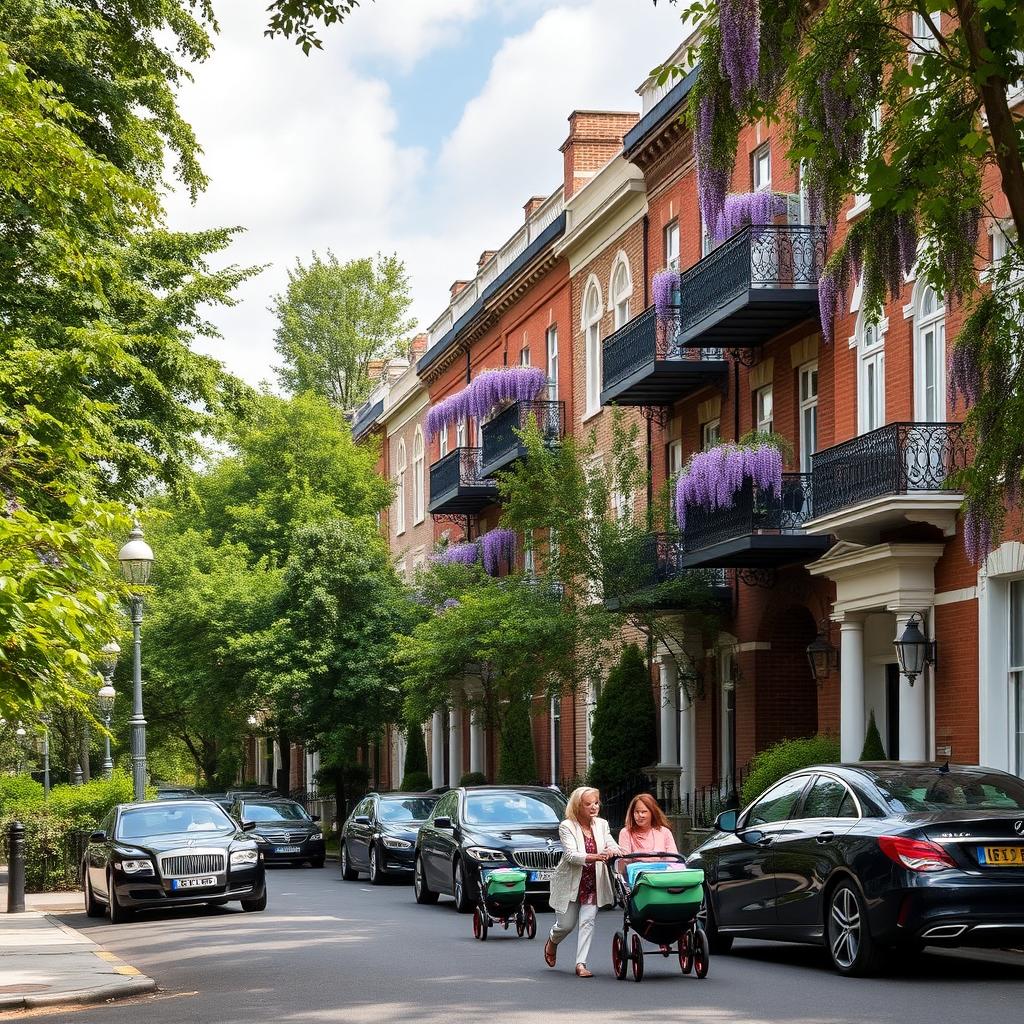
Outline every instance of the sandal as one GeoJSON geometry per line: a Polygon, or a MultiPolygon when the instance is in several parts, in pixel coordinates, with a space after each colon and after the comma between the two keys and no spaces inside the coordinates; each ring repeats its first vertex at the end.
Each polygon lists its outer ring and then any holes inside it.
{"type": "Polygon", "coordinates": [[[594,975],[587,968],[585,964],[580,963],[576,965],[575,973],[577,977],[584,978],[592,978],[594,975]]]}
{"type": "Polygon", "coordinates": [[[549,967],[554,967],[556,964],[557,948],[549,939],[545,942],[543,954],[545,962],[549,967]]]}

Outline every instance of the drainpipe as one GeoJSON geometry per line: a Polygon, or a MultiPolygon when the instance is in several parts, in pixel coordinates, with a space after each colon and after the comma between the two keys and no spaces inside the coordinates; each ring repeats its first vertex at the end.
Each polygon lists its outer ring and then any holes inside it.
{"type": "Polygon", "coordinates": [[[646,515],[648,532],[653,530],[653,441],[652,418],[646,417],[646,440],[647,450],[646,454],[647,468],[647,510],[646,515]]]}
{"type": "Polygon", "coordinates": [[[734,413],[734,441],[738,441],[740,436],[740,410],[738,398],[739,398],[739,363],[738,359],[733,359],[733,391],[734,413]]]}

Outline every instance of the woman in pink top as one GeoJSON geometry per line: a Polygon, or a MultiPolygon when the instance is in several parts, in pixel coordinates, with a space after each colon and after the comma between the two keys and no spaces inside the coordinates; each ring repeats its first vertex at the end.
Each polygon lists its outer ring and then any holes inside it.
{"type": "Polygon", "coordinates": [[[626,825],[620,832],[618,843],[624,853],[677,853],[675,840],[664,814],[652,795],[643,792],[632,799],[626,817],[626,825]]]}

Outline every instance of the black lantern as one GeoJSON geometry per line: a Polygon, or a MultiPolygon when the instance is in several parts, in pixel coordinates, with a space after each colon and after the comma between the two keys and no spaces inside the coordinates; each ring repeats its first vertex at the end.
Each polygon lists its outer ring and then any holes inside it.
{"type": "Polygon", "coordinates": [[[838,652],[829,640],[823,628],[818,633],[814,641],[809,644],[806,651],[811,670],[816,682],[823,683],[829,676],[832,670],[838,667],[838,652]]]}
{"type": "Polygon", "coordinates": [[[923,619],[920,613],[914,612],[907,623],[901,636],[894,641],[897,657],[901,672],[912,687],[917,676],[922,674],[926,666],[937,662],[936,641],[928,639],[921,629],[923,619]]]}

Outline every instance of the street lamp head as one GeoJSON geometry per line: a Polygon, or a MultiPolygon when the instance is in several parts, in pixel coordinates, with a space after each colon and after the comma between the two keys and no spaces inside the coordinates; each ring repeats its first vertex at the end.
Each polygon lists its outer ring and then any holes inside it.
{"type": "Polygon", "coordinates": [[[15,735],[20,740],[24,738],[27,734],[25,729],[21,725],[15,731],[15,735]]]}
{"type": "Polygon", "coordinates": [[[119,644],[115,641],[111,641],[101,649],[99,662],[102,674],[108,678],[112,676],[117,664],[119,655],[121,651],[119,644]]]}
{"type": "Polygon", "coordinates": [[[247,720],[249,727],[255,727],[258,723],[258,718],[254,715],[249,715],[247,720]]]}
{"type": "Polygon", "coordinates": [[[105,716],[111,715],[116,699],[116,692],[113,686],[107,683],[98,690],[97,697],[97,703],[101,712],[105,716]]]}
{"type": "Polygon", "coordinates": [[[118,557],[121,564],[123,576],[130,585],[137,586],[145,586],[148,582],[154,558],[152,548],[145,542],[141,525],[136,521],[130,534],[129,539],[120,550],[118,557]]]}
{"type": "Polygon", "coordinates": [[[929,640],[919,627],[922,620],[920,614],[915,612],[911,616],[902,634],[894,643],[901,673],[907,677],[908,683],[912,686],[917,676],[921,675],[928,664],[936,664],[936,645],[934,640],[929,640]]]}
{"type": "Polygon", "coordinates": [[[815,681],[820,684],[827,680],[832,670],[838,666],[838,653],[827,637],[823,623],[815,639],[810,643],[806,649],[807,658],[815,681]]]}

